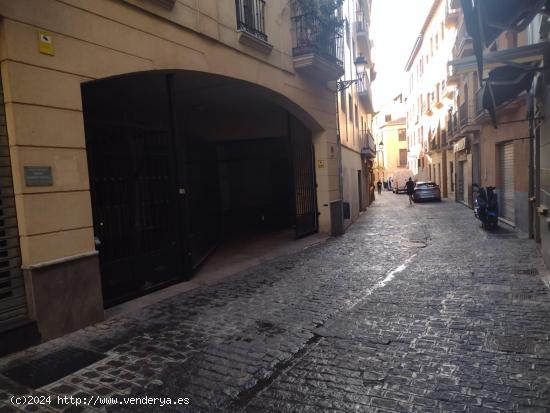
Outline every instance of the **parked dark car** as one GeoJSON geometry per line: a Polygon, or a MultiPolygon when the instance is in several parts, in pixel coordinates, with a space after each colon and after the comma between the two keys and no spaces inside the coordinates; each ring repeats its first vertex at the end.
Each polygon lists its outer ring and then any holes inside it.
{"type": "Polygon", "coordinates": [[[414,202],[418,202],[424,200],[432,200],[441,201],[441,192],[439,186],[434,182],[428,181],[430,182],[417,182],[415,188],[414,192],[413,197],[414,202]]]}

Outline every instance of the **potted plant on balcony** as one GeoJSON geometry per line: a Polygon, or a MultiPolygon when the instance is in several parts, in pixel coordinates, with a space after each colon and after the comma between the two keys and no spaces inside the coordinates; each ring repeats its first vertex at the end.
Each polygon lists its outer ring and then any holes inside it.
{"type": "Polygon", "coordinates": [[[341,37],[341,30],[345,21],[338,16],[337,11],[343,3],[343,0],[289,0],[293,10],[295,24],[298,24],[297,30],[301,35],[299,47],[304,47],[313,48],[325,54],[332,56],[337,57],[337,52],[335,42],[337,37],[341,37]]]}
{"type": "Polygon", "coordinates": [[[341,28],[343,24],[343,20],[337,16],[337,11],[342,5],[344,0],[291,0],[291,3],[296,15],[308,15],[318,17],[323,23],[332,25],[336,29],[341,28]]]}

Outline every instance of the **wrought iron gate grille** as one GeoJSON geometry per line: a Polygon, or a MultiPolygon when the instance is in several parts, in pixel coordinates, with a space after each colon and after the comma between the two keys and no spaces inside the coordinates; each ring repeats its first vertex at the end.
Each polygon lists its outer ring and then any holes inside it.
{"type": "Polygon", "coordinates": [[[23,279],[21,271],[21,263],[18,231],[11,168],[10,156],[5,119],[5,111],[2,85],[0,80],[0,202],[0,331],[16,323],[27,319],[27,306],[23,279]]]}
{"type": "Polygon", "coordinates": [[[148,89],[143,89],[140,79],[105,80],[83,86],[86,135],[95,236],[98,244],[104,300],[108,306],[145,293],[182,277],[185,257],[180,229],[181,196],[178,192],[174,138],[169,116],[170,103],[165,77],[145,78],[148,89]],[[134,93],[148,93],[148,96],[133,96],[134,93]]]}
{"type": "Polygon", "coordinates": [[[149,288],[175,278],[179,275],[178,256],[180,256],[177,227],[177,196],[172,167],[172,156],[171,135],[169,131],[128,125],[102,124],[88,124],[90,158],[93,162],[91,179],[95,234],[99,238],[103,285],[107,302],[135,291],[149,288]]]}
{"type": "Polygon", "coordinates": [[[290,128],[292,152],[294,179],[296,222],[296,238],[302,237],[318,231],[318,216],[316,196],[316,181],[314,165],[314,161],[315,155],[310,132],[299,122],[290,116],[290,128]]]}

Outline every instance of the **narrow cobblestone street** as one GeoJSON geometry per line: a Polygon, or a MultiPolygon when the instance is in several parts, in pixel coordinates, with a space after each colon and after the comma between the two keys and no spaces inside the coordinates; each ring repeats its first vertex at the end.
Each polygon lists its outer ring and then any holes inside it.
{"type": "Polygon", "coordinates": [[[8,401],[11,394],[36,394],[69,395],[85,398],[129,395],[191,399],[189,406],[71,406],[53,403],[47,406],[17,406],[26,411],[85,411],[89,409],[115,411],[262,411],[353,411],[384,412],[499,411],[550,412],[550,295],[541,278],[540,259],[532,241],[518,238],[517,234],[504,228],[494,233],[483,232],[470,209],[450,201],[409,206],[406,197],[385,192],[344,236],[250,269],[213,286],[203,286],[122,317],[118,317],[3,360],[0,366],[0,412],[19,411],[8,401]],[[63,375],[63,363],[72,357],[93,359],[85,368],[63,375]]]}

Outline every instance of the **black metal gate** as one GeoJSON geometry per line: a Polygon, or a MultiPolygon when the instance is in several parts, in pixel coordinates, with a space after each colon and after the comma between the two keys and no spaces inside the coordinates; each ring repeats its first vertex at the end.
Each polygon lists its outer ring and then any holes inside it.
{"type": "Polygon", "coordinates": [[[86,135],[95,236],[99,251],[104,300],[107,306],[142,294],[149,289],[163,285],[182,276],[185,272],[185,257],[181,233],[182,201],[178,183],[173,132],[170,121],[170,100],[164,78],[152,82],[156,88],[154,94],[136,99],[133,93],[147,93],[134,83],[126,84],[122,90],[117,90],[114,86],[108,95],[111,99],[105,100],[105,87],[112,86],[108,81],[97,90],[92,89],[87,94],[83,85],[86,135]],[[155,99],[155,103],[148,107],[145,103],[146,99],[155,99]]]}
{"type": "MultiPolygon", "coordinates": [[[[90,82],[82,85],[86,139],[94,229],[99,252],[104,301],[109,306],[186,277],[211,253],[221,239],[223,217],[221,179],[218,156],[222,145],[187,136],[193,129],[186,129],[186,101],[178,90],[185,90],[175,75],[150,72],[90,82]]],[[[238,144],[239,149],[254,156],[247,165],[268,160],[270,165],[263,165],[266,176],[272,177],[267,199],[247,194],[249,198],[234,207],[241,213],[248,207],[260,208],[258,216],[276,226],[288,225],[294,208],[296,238],[319,231],[313,146],[310,131],[289,114],[289,146],[274,139],[238,144]],[[289,157],[292,163],[293,180],[290,176],[289,157]],[[276,149],[267,150],[272,144],[276,149]]]]}
{"type": "Polygon", "coordinates": [[[220,190],[220,185],[215,145],[207,142],[190,142],[186,147],[186,156],[185,171],[187,179],[186,196],[188,216],[187,243],[189,250],[190,264],[193,270],[202,263],[218,245],[221,239],[222,218],[220,190]]]}
{"type": "Polygon", "coordinates": [[[317,187],[314,164],[315,158],[314,149],[311,137],[310,131],[297,120],[289,115],[290,133],[290,137],[292,152],[292,158],[294,177],[295,209],[296,222],[295,220],[296,239],[318,231],[318,215],[316,191],[317,187]]]}
{"type": "Polygon", "coordinates": [[[6,126],[5,107],[3,97],[3,86],[0,78],[0,128],[4,131],[0,132],[0,332],[21,322],[28,318],[26,297],[23,276],[21,270],[21,257],[15,203],[8,138],[6,132],[6,126]]]}

